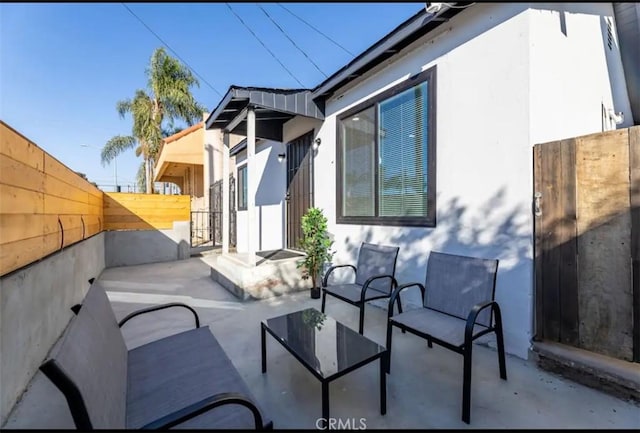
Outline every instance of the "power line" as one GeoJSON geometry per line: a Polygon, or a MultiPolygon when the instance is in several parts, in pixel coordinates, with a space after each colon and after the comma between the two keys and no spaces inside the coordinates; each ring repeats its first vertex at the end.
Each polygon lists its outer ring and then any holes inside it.
{"type": "Polygon", "coordinates": [[[208,86],[221,97],[223,97],[223,95],[205,79],[192,67],[166,42],[154,31],[137,15],[124,3],[121,3],[123,7],[124,7],[150,32],[163,44],[181,61],[197,76],[208,86]]]}
{"type": "Polygon", "coordinates": [[[317,70],[327,78],[327,74],[323,72],[315,62],[297,45],[293,39],[288,36],[288,35],[283,29],[268,13],[260,4],[256,3],[256,4],[263,12],[294,46],[312,63],[317,70]]]}
{"type": "Polygon", "coordinates": [[[357,56],[351,52],[343,46],[315,27],[311,24],[306,21],[281,4],[277,3],[280,7],[284,9],[292,15],[320,34],[340,48],[349,54],[353,57],[357,56]]]}
{"type": "Polygon", "coordinates": [[[258,41],[271,55],[289,74],[292,77],[299,83],[301,87],[306,87],[298,79],[278,58],[262,41],[253,31],[242,19],[231,7],[229,4],[225,2],[226,5],[230,10],[247,29],[258,41]]]}

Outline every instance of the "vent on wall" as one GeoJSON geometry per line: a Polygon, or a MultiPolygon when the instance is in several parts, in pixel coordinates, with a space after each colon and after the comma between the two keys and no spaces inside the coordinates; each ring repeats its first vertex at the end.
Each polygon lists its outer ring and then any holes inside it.
{"type": "Polygon", "coordinates": [[[610,50],[612,50],[613,42],[613,38],[612,21],[610,17],[605,18],[605,19],[607,26],[607,44],[610,50]]]}

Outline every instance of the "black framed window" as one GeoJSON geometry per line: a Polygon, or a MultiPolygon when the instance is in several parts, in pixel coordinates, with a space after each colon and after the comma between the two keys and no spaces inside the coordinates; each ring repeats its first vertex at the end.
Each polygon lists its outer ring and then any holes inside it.
{"type": "Polygon", "coordinates": [[[433,67],[380,94],[369,99],[339,116],[337,124],[337,159],[338,163],[337,184],[337,222],[348,224],[435,226],[436,205],[435,140],[435,87],[436,69],[433,67]]]}
{"type": "Polygon", "coordinates": [[[247,210],[247,166],[246,164],[238,168],[238,190],[237,188],[238,194],[238,210],[247,210]]]}

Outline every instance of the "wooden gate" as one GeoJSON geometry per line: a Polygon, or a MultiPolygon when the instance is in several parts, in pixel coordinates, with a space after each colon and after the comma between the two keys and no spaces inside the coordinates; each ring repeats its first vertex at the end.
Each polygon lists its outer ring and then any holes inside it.
{"type": "Polygon", "coordinates": [[[640,226],[640,127],[629,128],[535,145],[534,153],[535,275],[536,284],[535,315],[536,339],[554,341],[625,360],[640,362],[640,245],[638,233],[640,226]]]}

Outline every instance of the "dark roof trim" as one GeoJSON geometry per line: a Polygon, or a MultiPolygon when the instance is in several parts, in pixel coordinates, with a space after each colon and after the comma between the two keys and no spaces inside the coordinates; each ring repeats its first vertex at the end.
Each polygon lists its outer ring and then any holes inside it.
{"type": "MultiPolygon", "coordinates": [[[[229,156],[234,156],[238,154],[247,148],[247,140],[246,138],[242,140],[237,144],[230,150],[229,156]]],[[[256,139],[256,147],[261,144],[263,143],[263,139],[256,139]]]]}
{"type": "Polygon", "coordinates": [[[444,4],[439,12],[435,14],[429,13],[423,8],[413,16],[401,24],[392,31],[331,76],[313,90],[313,99],[324,101],[329,97],[339,88],[347,84],[382,62],[392,56],[411,43],[466,9],[459,6],[471,6],[474,2],[458,2],[453,4],[458,7],[452,8],[444,4]]]}
{"type": "Polygon", "coordinates": [[[273,89],[254,87],[247,87],[231,86],[219,104],[212,112],[205,122],[206,129],[217,128],[226,129],[230,124],[237,125],[243,120],[237,116],[242,116],[248,106],[262,108],[290,115],[292,117],[299,115],[324,120],[324,114],[312,99],[310,89],[273,89]]]}
{"type": "Polygon", "coordinates": [[[614,14],[618,37],[621,57],[632,114],[634,125],[640,125],[640,66],[640,50],[638,50],[638,40],[640,40],[640,4],[636,3],[613,3],[614,14]]]}

